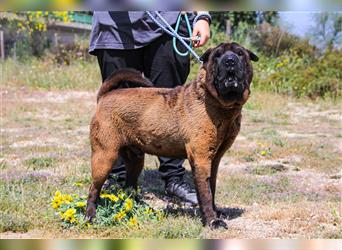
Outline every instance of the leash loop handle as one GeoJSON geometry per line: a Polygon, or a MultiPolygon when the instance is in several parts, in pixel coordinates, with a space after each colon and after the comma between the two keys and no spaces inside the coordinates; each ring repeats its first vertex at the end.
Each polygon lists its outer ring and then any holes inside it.
{"type": "Polygon", "coordinates": [[[157,10],[153,13],[160,19],[162,23],[161,23],[154,17],[150,11],[146,11],[146,12],[151,19],[165,32],[171,36],[172,36],[178,39],[188,50],[201,64],[202,62],[200,58],[197,54],[192,48],[191,46],[184,41],[188,39],[185,39],[178,34],[167,22],[160,14],[157,10]]]}
{"type": "MultiPolygon", "coordinates": [[[[175,28],[175,31],[178,35],[179,28],[182,18],[183,15],[186,23],[187,29],[189,36],[189,37],[190,38],[186,39],[183,37],[184,41],[185,40],[190,40],[188,45],[191,47],[192,47],[192,43],[191,39],[192,33],[191,26],[187,15],[185,11],[185,13],[181,12],[178,17],[175,28]]],[[[177,46],[177,39],[174,35],[173,37],[173,47],[176,53],[180,55],[181,56],[186,56],[189,54],[189,50],[188,50],[185,52],[180,52],[177,46]]]]}

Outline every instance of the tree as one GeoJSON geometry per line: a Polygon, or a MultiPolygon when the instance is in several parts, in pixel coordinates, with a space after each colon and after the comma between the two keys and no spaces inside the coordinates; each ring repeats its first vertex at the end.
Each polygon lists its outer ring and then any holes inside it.
{"type": "Polygon", "coordinates": [[[338,13],[332,13],[324,12],[322,13],[318,13],[313,16],[314,24],[308,34],[314,44],[315,43],[320,49],[324,50],[328,48],[341,48],[342,40],[342,14],[338,13]]]}
{"type": "Polygon", "coordinates": [[[274,11],[228,11],[224,12],[213,12],[211,13],[213,20],[213,22],[218,24],[220,30],[225,30],[226,20],[230,20],[232,27],[233,32],[234,28],[238,26],[239,23],[245,23],[250,25],[254,25],[265,21],[273,25],[276,21],[278,16],[278,12],[274,11]]]}

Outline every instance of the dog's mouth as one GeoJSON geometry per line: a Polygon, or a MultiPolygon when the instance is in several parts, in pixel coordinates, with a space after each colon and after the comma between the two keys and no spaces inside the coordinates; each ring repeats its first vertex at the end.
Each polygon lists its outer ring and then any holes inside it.
{"type": "Polygon", "coordinates": [[[220,79],[220,78],[217,79],[216,84],[217,89],[219,93],[224,99],[228,99],[230,100],[242,98],[242,94],[244,90],[244,87],[243,80],[238,78],[237,74],[236,69],[232,69],[225,72],[225,76],[220,79]]]}
{"type": "Polygon", "coordinates": [[[224,84],[225,88],[232,89],[230,90],[234,92],[238,89],[239,82],[238,79],[236,75],[235,69],[234,69],[227,71],[224,84]]]}

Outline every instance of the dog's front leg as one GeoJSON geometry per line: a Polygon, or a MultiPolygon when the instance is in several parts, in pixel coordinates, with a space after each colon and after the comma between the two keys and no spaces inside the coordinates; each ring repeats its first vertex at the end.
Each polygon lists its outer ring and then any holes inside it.
{"type": "Polygon", "coordinates": [[[214,229],[219,228],[223,228],[227,229],[227,225],[223,220],[218,218],[215,210],[213,206],[213,199],[210,186],[210,182],[211,166],[212,164],[210,160],[204,158],[192,156],[188,158],[191,165],[196,187],[197,195],[202,216],[203,224],[211,226],[209,227],[214,229]]]}

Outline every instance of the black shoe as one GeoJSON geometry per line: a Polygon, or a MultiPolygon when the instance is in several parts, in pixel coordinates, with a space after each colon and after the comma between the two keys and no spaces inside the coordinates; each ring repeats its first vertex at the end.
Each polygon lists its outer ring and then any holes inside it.
{"type": "Polygon", "coordinates": [[[191,203],[194,206],[198,204],[197,196],[195,190],[190,187],[190,185],[182,180],[171,180],[166,183],[165,191],[167,195],[181,199],[183,201],[191,203]]]}

